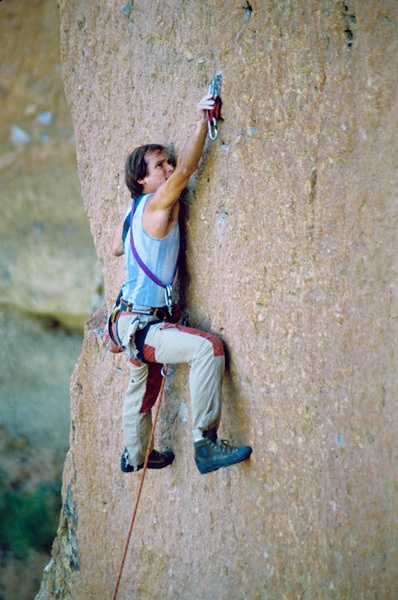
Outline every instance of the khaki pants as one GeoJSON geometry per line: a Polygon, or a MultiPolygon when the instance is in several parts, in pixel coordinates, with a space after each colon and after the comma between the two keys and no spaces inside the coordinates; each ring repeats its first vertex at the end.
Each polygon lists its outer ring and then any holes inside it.
{"type": "MultiPolygon", "coordinates": [[[[175,324],[157,323],[150,326],[146,335],[142,355],[144,362],[131,359],[129,363],[131,376],[125,397],[123,417],[123,427],[126,447],[129,455],[129,462],[133,467],[143,463],[149,441],[152,425],[151,409],[156,401],[162,380],[161,369],[163,364],[189,363],[190,367],[189,382],[192,422],[194,440],[202,438],[202,432],[210,428],[218,428],[221,412],[221,389],[225,366],[224,348],[221,340],[215,336],[195,329],[175,324]]],[[[131,322],[131,316],[120,316],[117,327],[119,335],[122,339],[131,322]]]]}

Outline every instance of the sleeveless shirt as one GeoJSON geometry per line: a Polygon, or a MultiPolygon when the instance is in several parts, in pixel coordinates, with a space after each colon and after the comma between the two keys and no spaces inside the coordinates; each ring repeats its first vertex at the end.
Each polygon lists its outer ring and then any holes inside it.
{"type": "MultiPolygon", "coordinates": [[[[133,232],[134,244],[140,258],[150,271],[165,285],[171,284],[179,251],[180,237],[178,220],[166,237],[160,239],[149,236],[145,231],[142,222],[143,214],[149,194],[141,197],[136,205],[133,221],[133,232]]],[[[165,289],[159,286],[148,277],[137,263],[132,252],[130,242],[130,231],[129,229],[124,244],[125,265],[126,277],[122,289],[122,295],[124,300],[139,308],[150,307],[160,307],[166,305],[165,289]]],[[[131,210],[131,205],[126,213],[126,218],[131,210]]]]}

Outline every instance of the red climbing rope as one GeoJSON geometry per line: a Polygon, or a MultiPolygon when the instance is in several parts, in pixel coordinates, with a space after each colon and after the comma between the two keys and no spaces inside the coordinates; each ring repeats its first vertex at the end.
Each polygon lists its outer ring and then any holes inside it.
{"type": "Polygon", "coordinates": [[[167,371],[167,366],[166,364],[162,370],[163,377],[158,395],[156,411],[155,411],[151,433],[145,458],[143,468],[142,475],[130,525],[121,562],[114,592],[112,600],[116,600],[124,565],[134,524],[137,512],[138,506],[142,491],[148,463],[154,437],[155,429],[158,417],[163,394],[167,371]]]}

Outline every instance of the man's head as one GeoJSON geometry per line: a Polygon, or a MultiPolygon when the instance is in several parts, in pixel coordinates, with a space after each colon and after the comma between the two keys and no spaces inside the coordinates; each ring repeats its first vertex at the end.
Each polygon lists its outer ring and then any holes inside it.
{"type": "Polygon", "coordinates": [[[166,162],[174,167],[175,165],[175,160],[169,149],[162,145],[158,144],[146,144],[135,149],[127,158],[125,166],[125,178],[126,184],[131,194],[132,198],[136,198],[144,192],[145,180],[156,163],[155,157],[166,158],[166,162]]]}

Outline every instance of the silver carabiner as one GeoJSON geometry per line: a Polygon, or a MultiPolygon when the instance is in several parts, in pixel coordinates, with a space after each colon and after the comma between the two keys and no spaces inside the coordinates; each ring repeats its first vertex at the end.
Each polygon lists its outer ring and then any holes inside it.
{"type": "MultiPolygon", "coordinates": [[[[222,74],[220,73],[213,77],[213,79],[209,87],[209,93],[213,95],[213,99],[216,100],[219,95],[220,88],[222,83],[222,74]]],[[[209,138],[213,141],[217,139],[218,135],[217,124],[217,120],[215,116],[211,116],[208,120],[208,132],[209,138]]],[[[213,111],[209,111],[210,114],[213,111]]]]}
{"type": "Polygon", "coordinates": [[[171,377],[176,371],[178,367],[178,364],[176,364],[174,368],[169,371],[169,369],[170,365],[163,365],[161,369],[161,375],[165,378],[171,377]]]}
{"type": "Polygon", "coordinates": [[[172,311],[172,285],[170,284],[165,286],[165,294],[166,304],[169,310],[170,315],[172,311]]]}
{"type": "Polygon", "coordinates": [[[209,119],[208,122],[208,133],[209,137],[212,141],[216,140],[218,136],[217,121],[215,117],[213,117],[211,121],[209,119]]]}

